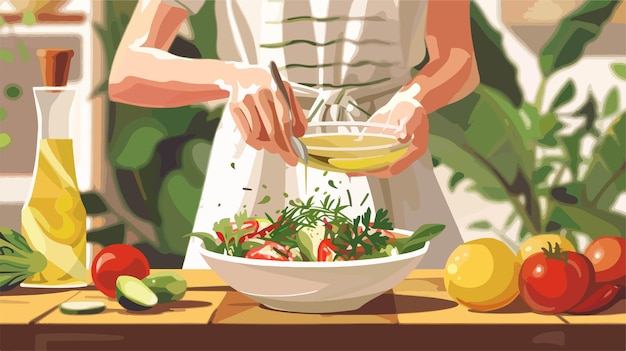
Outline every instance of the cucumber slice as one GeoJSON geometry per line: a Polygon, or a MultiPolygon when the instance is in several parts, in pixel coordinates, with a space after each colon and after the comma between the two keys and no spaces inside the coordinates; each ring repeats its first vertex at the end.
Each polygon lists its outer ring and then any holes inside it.
{"type": "Polygon", "coordinates": [[[96,314],[102,312],[106,309],[104,302],[92,301],[74,301],[72,302],[65,302],[60,304],[59,308],[62,313],[67,314],[73,315],[96,314]]]}
{"type": "Polygon", "coordinates": [[[158,296],[158,303],[165,303],[180,300],[185,294],[187,287],[187,282],[181,275],[175,272],[155,272],[142,279],[142,282],[158,296]]]}
{"type": "Polygon", "coordinates": [[[116,285],[116,296],[118,303],[128,310],[139,311],[146,310],[154,306],[158,303],[158,296],[140,280],[135,277],[123,275],[117,278],[116,285]]]}
{"type": "Polygon", "coordinates": [[[300,249],[301,253],[310,261],[317,261],[317,251],[321,241],[325,238],[326,228],[324,225],[320,225],[314,228],[305,227],[296,233],[296,240],[300,249]]]}

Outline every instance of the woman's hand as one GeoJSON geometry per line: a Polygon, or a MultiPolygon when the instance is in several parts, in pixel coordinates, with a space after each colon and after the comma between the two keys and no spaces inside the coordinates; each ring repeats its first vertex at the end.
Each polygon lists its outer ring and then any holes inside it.
{"type": "Polygon", "coordinates": [[[419,86],[414,86],[417,88],[411,88],[398,92],[389,102],[371,116],[369,122],[387,124],[394,126],[398,126],[396,134],[398,141],[405,142],[412,138],[412,141],[407,151],[402,157],[392,164],[382,169],[365,172],[350,173],[349,176],[373,176],[381,178],[388,178],[400,173],[421,157],[427,150],[428,146],[429,126],[427,113],[423,106],[413,97],[417,94],[415,90],[419,91],[419,86]]]}
{"type": "MultiPolygon", "coordinates": [[[[237,69],[233,75],[237,78],[225,88],[230,92],[228,107],[241,134],[246,143],[258,150],[264,149],[269,152],[278,154],[290,165],[297,165],[298,157],[291,145],[290,137],[288,105],[282,95],[277,89],[268,70],[253,65],[237,69]]],[[[285,82],[293,112],[293,134],[297,137],[302,136],[305,132],[307,124],[307,119],[299,103],[294,95],[291,85],[285,82]]]]}

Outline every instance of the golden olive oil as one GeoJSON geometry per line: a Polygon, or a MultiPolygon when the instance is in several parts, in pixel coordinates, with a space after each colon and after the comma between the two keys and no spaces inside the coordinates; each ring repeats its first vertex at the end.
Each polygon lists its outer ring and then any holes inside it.
{"type": "Polygon", "coordinates": [[[40,142],[32,192],[22,211],[22,231],[32,247],[46,256],[48,263],[45,269],[24,281],[23,286],[32,287],[75,287],[86,286],[86,211],[81,199],[77,184],[73,153],[73,144],[71,139],[42,139],[40,142]]]}
{"type": "Polygon", "coordinates": [[[323,170],[345,173],[349,172],[370,171],[383,168],[396,161],[406,153],[408,146],[400,144],[395,137],[389,135],[373,134],[335,134],[323,133],[319,134],[304,135],[301,139],[307,147],[309,155],[308,166],[323,170]]]}

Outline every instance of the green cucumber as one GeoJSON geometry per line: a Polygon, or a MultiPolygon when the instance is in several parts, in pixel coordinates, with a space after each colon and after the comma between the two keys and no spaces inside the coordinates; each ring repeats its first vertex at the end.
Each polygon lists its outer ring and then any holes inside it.
{"type": "Polygon", "coordinates": [[[135,277],[123,275],[117,278],[116,285],[116,296],[118,303],[128,310],[139,311],[146,310],[154,306],[158,303],[158,296],[140,280],[135,277]]]}
{"type": "Polygon", "coordinates": [[[317,261],[317,251],[320,244],[325,237],[326,229],[325,225],[320,225],[314,228],[307,227],[303,228],[296,233],[296,240],[302,254],[310,261],[317,261]]]}
{"type": "Polygon", "coordinates": [[[187,282],[181,275],[175,272],[155,272],[142,279],[142,281],[151,291],[155,293],[158,298],[158,303],[164,303],[176,301],[182,299],[187,289],[187,282]]]}
{"type": "Polygon", "coordinates": [[[60,304],[59,308],[62,313],[67,314],[73,315],[96,314],[105,311],[105,305],[103,302],[95,301],[74,301],[72,302],[65,302],[60,304]]]}

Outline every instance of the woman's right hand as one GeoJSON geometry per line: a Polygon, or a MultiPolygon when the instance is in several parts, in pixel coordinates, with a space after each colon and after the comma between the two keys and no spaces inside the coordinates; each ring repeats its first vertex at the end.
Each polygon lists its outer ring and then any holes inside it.
{"type": "MultiPolygon", "coordinates": [[[[230,94],[228,107],[243,138],[247,144],[258,150],[264,149],[269,152],[279,154],[287,164],[294,166],[298,163],[298,157],[291,145],[290,138],[289,118],[288,105],[273,81],[269,70],[256,66],[244,66],[236,69],[233,74],[235,78],[228,88],[230,94]]],[[[307,125],[307,119],[299,103],[295,97],[291,85],[285,82],[293,112],[293,134],[297,137],[301,137],[305,132],[307,125]]]]}

